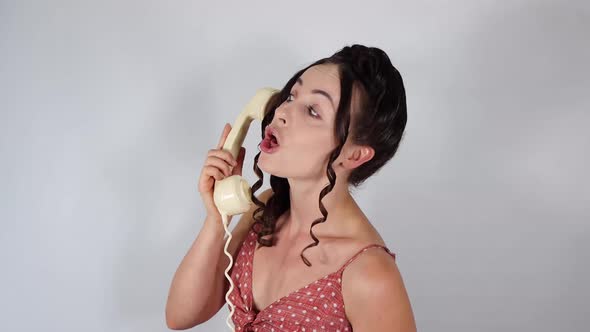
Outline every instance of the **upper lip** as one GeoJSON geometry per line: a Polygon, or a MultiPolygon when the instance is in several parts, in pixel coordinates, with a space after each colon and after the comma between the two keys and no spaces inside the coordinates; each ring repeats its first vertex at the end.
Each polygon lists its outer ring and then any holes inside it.
{"type": "Polygon", "coordinates": [[[277,141],[277,142],[280,146],[280,137],[277,130],[274,128],[270,126],[267,126],[265,130],[265,137],[267,138],[271,135],[275,137],[277,141]]]}

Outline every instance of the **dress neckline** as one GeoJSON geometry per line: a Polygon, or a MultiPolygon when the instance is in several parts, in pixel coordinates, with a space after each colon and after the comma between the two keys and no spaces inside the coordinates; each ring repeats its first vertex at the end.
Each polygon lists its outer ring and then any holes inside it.
{"type": "MultiPolygon", "coordinates": [[[[328,279],[335,275],[339,274],[343,268],[347,266],[349,262],[355,258],[359,253],[370,247],[375,246],[381,247],[389,253],[390,252],[385,246],[378,244],[370,244],[366,246],[359,251],[348,260],[341,267],[335,271],[327,274],[289,293],[272,302],[265,307],[259,310],[255,305],[254,301],[253,288],[253,267],[254,257],[256,246],[256,240],[254,243],[252,250],[252,254],[250,260],[248,271],[250,274],[250,282],[249,286],[250,300],[250,309],[256,313],[257,315],[267,310],[272,306],[298,293],[312,285],[324,279],[328,279]]],[[[256,235],[256,231],[250,230],[250,233],[256,235]]]]}
{"type": "MultiPolygon", "coordinates": [[[[313,281],[306,285],[274,301],[268,305],[264,308],[260,310],[255,306],[252,288],[253,281],[252,274],[252,268],[250,268],[250,284],[249,288],[251,304],[251,309],[257,314],[265,311],[274,305],[298,293],[312,285],[324,279],[327,279],[333,275],[337,274],[340,271],[337,271],[330,273],[325,276],[313,281]]],[[[252,264],[249,265],[252,266],[252,264]]]]}

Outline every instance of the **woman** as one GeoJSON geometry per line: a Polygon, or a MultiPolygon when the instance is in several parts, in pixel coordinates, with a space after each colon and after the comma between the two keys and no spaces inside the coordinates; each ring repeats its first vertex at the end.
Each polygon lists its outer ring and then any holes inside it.
{"type": "MultiPolygon", "coordinates": [[[[407,119],[405,93],[401,76],[381,49],[354,44],[299,71],[267,103],[262,124],[262,140],[254,160],[254,170],[260,179],[252,186],[252,199],[256,206],[246,215],[251,215],[249,226],[238,224],[234,233],[244,227],[245,232],[229,250],[235,258],[230,274],[235,286],[229,296],[235,308],[232,318],[236,331],[386,331],[407,332],[416,331],[412,309],[395,258],[352,197],[351,188],[358,187],[393,157],[400,143],[407,119]],[[271,188],[258,196],[254,194],[263,184],[263,172],[270,174],[271,188]]],[[[220,248],[214,246],[214,236],[208,233],[200,236],[177,272],[167,305],[168,327],[183,329],[205,321],[217,312],[229,287],[226,282],[222,288],[220,278],[229,261],[218,257],[220,248]],[[213,285],[211,293],[188,299],[196,285],[213,285]],[[199,317],[190,322],[190,312],[199,313],[199,317]],[[214,275],[206,265],[217,264],[214,275]]],[[[216,214],[211,195],[214,181],[233,174],[240,174],[245,152],[243,147],[237,160],[220,149],[229,130],[227,125],[216,150],[211,150],[201,176],[199,190],[211,214],[216,214]]],[[[220,216],[205,222],[204,230],[221,235],[220,216]]]]}

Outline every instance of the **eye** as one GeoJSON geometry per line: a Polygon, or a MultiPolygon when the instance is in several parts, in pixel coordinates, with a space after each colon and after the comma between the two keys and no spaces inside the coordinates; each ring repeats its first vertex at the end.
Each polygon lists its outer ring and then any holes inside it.
{"type": "MultiPolygon", "coordinates": [[[[308,106],[307,108],[308,110],[308,114],[314,118],[318,118],[319,120],[320,116],[319,115],[312,107],[308,106]],[[312,112],[317,115],[310,115],[313,113],[310,112],[312,112]]],[[[293,94],[289,94],[289,96],[288,96],[286,101],[288,102],[289,101],[289,97],[293,96],[293,94]]]]}

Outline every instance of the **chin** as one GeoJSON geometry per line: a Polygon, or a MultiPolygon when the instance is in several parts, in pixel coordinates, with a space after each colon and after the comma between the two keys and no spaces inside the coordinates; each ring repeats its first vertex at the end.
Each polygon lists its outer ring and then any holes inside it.
{"type": "Polygon", "coordinates": [[[264,152],[263,152],[259,158],[258,161],[258,168],[265,173],[271,175],[278,177],[286,178],[288,174],[284,174],[280,169],[277,169],[267,164],[268,160],[265,159],[264,152]]]}

